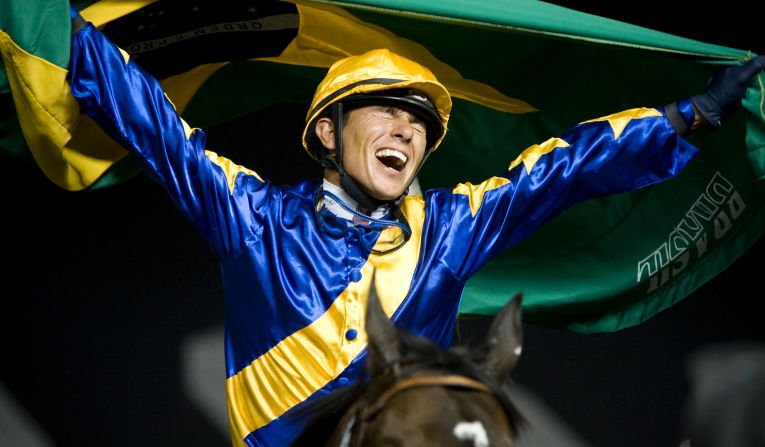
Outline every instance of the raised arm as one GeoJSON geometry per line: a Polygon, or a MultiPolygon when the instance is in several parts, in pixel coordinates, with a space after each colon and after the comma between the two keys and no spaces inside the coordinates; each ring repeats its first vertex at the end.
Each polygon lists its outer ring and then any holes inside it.
{"type": "Polygon", "coordinates": [[[236,201],[234,191],[250,190],[252,199],[262,198],[267,185],[255,174],[205,149],[205,134],[200,130],[191,128],[182,120],[156,80],[131,61],[127,53],[117,47],[73,10],[73,32],[69,79],[73,96],[78,100],[82,112],[90,116],[112,137],[133,155],[143,170],[166,189],[183,213],[193,221],[222,256],[232,250],[231,242],[242,229],[251,227],[253,216],[236,201]]]}
{"type": "Polygon", "coordinates": [[[490,179],[478,185],[461,184],[452,190],[435,192],[430,198],[431,211],[451,215],[449,232],[456,242],[446,245],[455,252],[448,258],[454,260],[454,273],[465,280],[494,255],[527,237],[546,222],[574,204],[592,198],[629,191],[668,179],[680,172],[699,150],[682,138],[689,131],[703,125],[715,127],[734,112],[751,80],[765,65],[765,57],[760,56],[743,65],[727,68],[713,76],[702,94],[661,107],[634,109],[583,122],[559,136],[529,147],[514,160],[504,174],[490,179]]]}
{"type": "MultiPolygon", "coordinates": [[[[679,136],[670,123],[665,108],[638,108],[584,122],[558,136],[527,148],[515,159],[501,176],[493,177],[477,185],[462,183],[450,191],[437,191],[429,199],[439,212],[447,211],[452,216],[448,233],[461,235],[458,243],[448,245],[454,252],[448,258],[454,260],[453,272],[465,280],[492,257],[530,235],[546,222],[574,204],[588,199],[636,189],[674,176],[694,157],[698,150],[679,136]]],[[[694,113],[690,100],[677,102],[677,116],[689,127],[693,125],[694,113]]]]}

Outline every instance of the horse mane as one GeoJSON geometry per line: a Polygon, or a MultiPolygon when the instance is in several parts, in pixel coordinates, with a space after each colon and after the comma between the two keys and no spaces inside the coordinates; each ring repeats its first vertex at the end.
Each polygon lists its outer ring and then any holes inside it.
{"type": "Polygon", "coordinates": [[[295,411],[294,417],[307,419],[304,429],[292,447],[316,445],[317,440],[327,441],[335,430],[342,418],[352,405],[361,399],[371,403],[383,392],[396,381],[425,370],[465,376],[480,381],[489,387],[506,412],[512,432],[517,434],[526,421],[510,400],[507,385],[482,371],[479,365],[485,356],[487,350],[485,346],[469,349],[465,347],[455,347],[449,350],[443,350],[425,338],[401,332],[400,337],[402,357],[397,364],[400,372],[392,375],[391,366],[371,376],[367,373],[364,378],[356,383],[336,390],[324,396],[306,403],[295,411]]]}

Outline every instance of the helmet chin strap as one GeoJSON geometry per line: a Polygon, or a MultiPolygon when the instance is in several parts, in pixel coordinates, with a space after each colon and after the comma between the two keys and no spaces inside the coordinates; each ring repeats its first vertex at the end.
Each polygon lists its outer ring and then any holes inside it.
{"type": "Polygon", "coordinates": [[[348,175],[343,166],[343,143],[342,139],[343,127],[343,103],[337,102],[332,105],[333,123],[335,127],[334,135],[336,152],[334,156],[328,156],[327,159],[339,173],[340,177],[340,186],[362,207],[370,211],[378,208],[380,206],[394,201],[384,201],[376,199],[363,191],[352,177],[348,175]]]}

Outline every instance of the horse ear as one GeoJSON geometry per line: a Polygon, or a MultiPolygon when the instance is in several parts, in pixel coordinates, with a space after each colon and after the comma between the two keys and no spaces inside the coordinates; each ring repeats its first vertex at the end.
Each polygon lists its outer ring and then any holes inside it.
{"type": "Polygon", "coordinates": [[[388,367],[393,366],[399,362],[401,357],[401,338],[397,328],[392,323],[384,312],[374,291],[371,291],[367,305],[366,316],[366,330],[368,338],[368,346],[367,371],[371,374],[382,371],[388,367]]]}
{"type": "Polygon", "coordinates": [[[488,332],[485,342],[487,354],[484,359],[483,366],[489,374],[501,381],[505,380],[515,366],[521,354],[522,346],[522,331],[521,316],[522,294],[518,293],[513,299],[509,301],[494,319],[488,332]]]}

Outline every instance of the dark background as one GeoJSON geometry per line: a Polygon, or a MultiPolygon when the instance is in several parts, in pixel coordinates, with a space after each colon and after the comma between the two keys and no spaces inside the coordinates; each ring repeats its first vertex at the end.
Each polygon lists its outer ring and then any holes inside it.
{"type": "MultiPolygon", "coordinates": [[[[4,211],[0,226],[4,246],[0,274],[0,337],[3,341],[0,381],[56,445],[228,445],[228,437],[220,435],[183,392],[180,347],[186,335],[223,324],[219,270],[213,254],[193,227],[176,211],[164,192],[142,174],[122,185],[103,191],[69,193],[55,187],[34,165],[3,157],[0,161],[0,195],[4,211]]],[[[682,413],[690,389],[684,366],[688,355],[708,345],[748,339],[765,340],[756,283],[765,247],[762,239],[730,268],[672,308],[639,326],[611,334],[585,335],[527,325],[523,357],[513,377],[537,394],[585,439],[595,446],[676,446],[683,437],[682,413]]],[[[613,2],[564,2],[570,7],[705,41],[765,53],[762,37],[755,38],[756,15],[731,2],[704,8],[698,4],[671,3],[681,11],[665,12],[670,2],[642,2],[627,10],[613,2]]],[[[303,110],[270,109],[257,117],[264,131],[287,121],[302,122],[303,110]]],[[[462,339],[478,338],[487,320],[465,319],[459,323],[462,339]]],[[[209,129],[216,146],[236,145],[229,128],[209,129]]],[[[278,170],[282,166],[276,160],[258,171],[278,170]]],[[[220,364],[220,380],[224,380],[224,365],[220,364]]]]}

